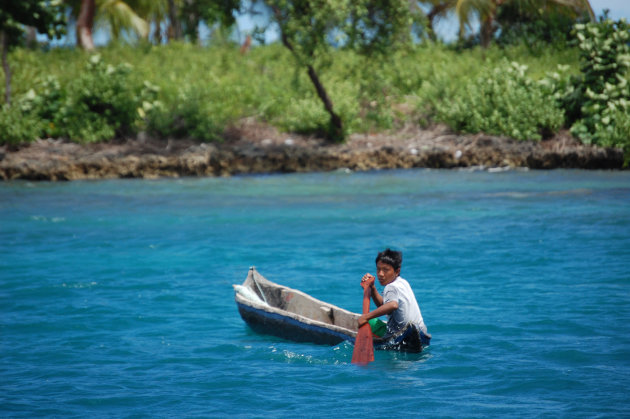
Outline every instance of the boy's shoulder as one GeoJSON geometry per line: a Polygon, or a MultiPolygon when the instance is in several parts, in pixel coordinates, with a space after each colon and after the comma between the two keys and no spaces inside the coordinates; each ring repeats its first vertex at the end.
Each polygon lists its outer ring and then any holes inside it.
{"type": "Polygon", "coordinates": [[[407,282],[401,277],[399,276],[391,282],[389,284],[385,285],[384,289],[391,288],[400,288],[402,285],[403,287],[405,282],[407,282]]]}
{"type": "Polygon", "coordinates": [[[411,287],[408,281],[402,277],[400,276],[393,281],[389,284],[385,286],[386,289],[389,285],[393,288],[400,289],[410,289],[411,287]]]}

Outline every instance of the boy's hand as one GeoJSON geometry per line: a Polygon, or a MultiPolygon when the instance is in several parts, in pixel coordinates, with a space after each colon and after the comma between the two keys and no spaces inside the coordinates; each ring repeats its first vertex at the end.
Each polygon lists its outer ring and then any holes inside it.
{"type": "Polygon", "coordinates": [[[368,286],[373,287],[374,285],[375,277],[372,275],[368,273],[367,273],[362,277],[361,284],[362,288],[365,282],[369,283],[368,284],[368,286]]]}
{"type": "Polygon", "coordinates": [[[361,315],[358,319],[358,324],[359,328],[367,323],[368,321],[367,315],[363,314],[365,315],[361,315]]]}

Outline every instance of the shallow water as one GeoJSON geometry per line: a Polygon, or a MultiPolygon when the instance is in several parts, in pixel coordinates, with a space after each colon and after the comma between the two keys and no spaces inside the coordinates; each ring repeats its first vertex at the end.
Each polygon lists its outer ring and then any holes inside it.
{"type": "Polygon", "coordinates": [[[0,415],[14,417],[52,416],[249,417],[348,417],[421,415],[451,417],[630,417],[630,173],[574,171],[482,172],[412,170],[357,173],[344,172],[198,179],[88,181],[67,183],[7,182],[0,185],[0,415]],[[404,251],[402,275],[411,282],[433,339],[430,347],[419,356],[377,351],[375,362],[363,368],[351,364],[352,346],[346,342],[334,347],[295,343],[253,333],[243,323],[234,304],[232,284],[242,283],[251,264],[268,278],[356,312],[361,310],[360,276],[373,268],[376,253],[389,245],[404,251]]]}

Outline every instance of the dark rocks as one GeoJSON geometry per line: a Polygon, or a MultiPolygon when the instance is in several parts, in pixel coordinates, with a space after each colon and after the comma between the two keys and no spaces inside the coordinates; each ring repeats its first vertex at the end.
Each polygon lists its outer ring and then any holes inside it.
{"type": "Polygon", "coordinates": [[[201,144],[190,141],[159,141],[145,138],[118,143],[81,145],[51,140],[42,140],[17,150],[0,149],[0,178],[6,180],[18,179],[41,180],[66,180],[112,178],[145,178],[191,176],[221,176],[263,173],[328,171],[344,168],[355,171],[404,168],[502,168],[525,167],[536,169],[572,168],[591,169],[622,169],[624,153],[618,149],[599,148],[580,144],[565,133],[543,142],[525,142],[485,135],[454,135],[442,128],[432,130],[413,129],[391,135],[354,135],[345,144],[331,145],[317,139],[292,136],[289,140],[285,135],[267,130],[260,135],[239,136],[221,144],[201,144]]]}

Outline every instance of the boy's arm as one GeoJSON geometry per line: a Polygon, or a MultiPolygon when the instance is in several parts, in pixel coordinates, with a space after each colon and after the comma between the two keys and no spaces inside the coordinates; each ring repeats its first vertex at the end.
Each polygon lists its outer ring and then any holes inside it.
{"type": "Polygon", "coordinates": [[[381,307],[383,304],[383,298],[380,294],[376,288],[374,284],[372,284],[371,289],[371,296],[373,300],[377,307],[381,307]]]}
{"type": "Polygon", "coordinates": [[[361,315],[358,320],[359,328],[366,323],[371,319],[379,317],[385,315],[389,314],[397,309],[398,309],[398,301],[389,301],[388,303],[382,304],[374,310],[366,314],[361,315]]]}

